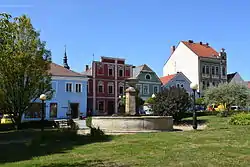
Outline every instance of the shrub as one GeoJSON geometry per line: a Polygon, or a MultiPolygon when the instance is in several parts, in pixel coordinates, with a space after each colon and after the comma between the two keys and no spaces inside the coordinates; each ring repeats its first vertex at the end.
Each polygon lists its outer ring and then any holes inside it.
{"type": "Polygon", "coordinates": [[[234,125],[250,125],[250,114],[248,113],[241,113],[239,114],[234,115],[230,118],[229,123],[229,124],[234,125]]]}
{"type": "Polygon", "coordinates": [[[153,106],[153,110],[155,115],[166,116],[173,116],[174,120],[177,121],[181,120],[185,115],[185,113],[191,105],[191,101],[189,96],[185,89],[172,87],[171,88],[165,89],[156,95],[155,99],[155,102],[153,106]]]}
{"type": "Polygon", "coordinates": [[[98,137],[96,138],[100,137],[105,136],[104,132],[98,127],[99,128],[91,127],[90,135],[93,137],[98,137]]]}
{"type": "Polygon", "coordinates": [[[88,127],[92,127],[92,117],[87,117],[86,120],[86,126],[88,127]]]}

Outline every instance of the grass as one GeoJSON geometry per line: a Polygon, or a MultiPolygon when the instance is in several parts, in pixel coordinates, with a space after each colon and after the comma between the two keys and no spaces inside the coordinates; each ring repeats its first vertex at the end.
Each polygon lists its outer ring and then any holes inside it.
{"type": "MultiPolygon", "coordinates": [[[[250,166],[250,126],[237,126],[228,124],[228,118],[222,118],[213,116],[199,117],[206,120],[208,124],[207,129],[200,131],[176,132],[152,133],[147,133],[131,135],[114,136],[99,140],[86,136],[78,136],[62,132],[46,132],[45,139],[41,140],[39,134],[31,135],[27,135],[27,138],[33,138],[37,139],[33,143],[0,145],[0,165],[5,166],[21,166],[63,167],[78,167],[91,166],[95,167],[108,166],[118,167],[139,166],[144,167],[159,166],[166,167],[164,166],[184,167],[199,166],[203,167],[212,166],[226,167],[241,166],[250,166]],[[46,146],[40,146],[41,141],[46,146]]],[[[7,139],[8,133],[0,133],[0,142],[7,139]],[[1,138],[2,135],[6,137],[1,138]]],[[[16,138],[20,137],[19,133],[16,138]]]]}

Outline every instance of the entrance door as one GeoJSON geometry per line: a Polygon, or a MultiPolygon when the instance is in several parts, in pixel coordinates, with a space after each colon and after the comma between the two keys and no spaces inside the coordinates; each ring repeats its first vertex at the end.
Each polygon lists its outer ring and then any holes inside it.
{"type": "Polygon", "coordinates": [[[70,103],[71,112],[71,116],[74,120],[74,118],[78,118],[79,116],[79,103],[70,103]]]}
{"type": "Polygon", "coordinates": [[[114,114],[114,108],[115,106],[114,101],[108,101],[108,115],[110,115],[114,114]]]}

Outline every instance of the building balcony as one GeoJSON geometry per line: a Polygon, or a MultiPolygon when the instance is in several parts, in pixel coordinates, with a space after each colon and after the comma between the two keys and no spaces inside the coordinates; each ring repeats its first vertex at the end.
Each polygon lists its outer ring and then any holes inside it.
{"type": "Polygon", "coordinates": [[[212,78],[215,79],[219,79],[219,75],[212,75],[212,78]]]}
{"type": "Polygon", "coordinates": [[[202,77],[205,78],[210,78],[210,74],[202,74],[202,77]]]}

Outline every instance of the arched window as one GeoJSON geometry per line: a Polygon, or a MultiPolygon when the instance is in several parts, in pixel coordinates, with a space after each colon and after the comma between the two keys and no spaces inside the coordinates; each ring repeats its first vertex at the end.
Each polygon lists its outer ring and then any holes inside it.
{"type": "Polygon", "coordinates": [[[150,80],[151,80],[151,75],[150,74],[146,74],[145,79],[150,80]]]}

